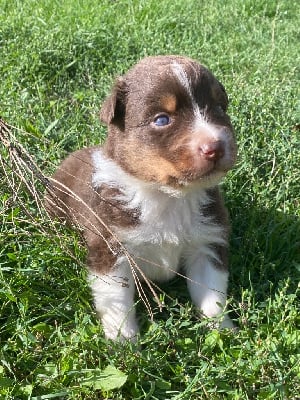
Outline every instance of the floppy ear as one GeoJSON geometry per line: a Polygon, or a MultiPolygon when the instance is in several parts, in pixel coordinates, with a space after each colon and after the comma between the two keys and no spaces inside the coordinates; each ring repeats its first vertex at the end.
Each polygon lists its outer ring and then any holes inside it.
{"type": "Polygon", "coordinates": [[[100,120],[107,125],[112,124],[117,125],[120,129],[124,130],[124,124],[126,105],[126,95],[127,93],[125,80],[121,77],[116,80],[116,81],[113,87],[112,92],[105,100],[101,108],[100,113],[100,120]]]}

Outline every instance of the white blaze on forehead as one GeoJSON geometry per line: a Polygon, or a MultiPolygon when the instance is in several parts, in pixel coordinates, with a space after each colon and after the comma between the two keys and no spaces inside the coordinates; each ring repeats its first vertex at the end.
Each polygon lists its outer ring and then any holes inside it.
{"type": "Polygon", "coordinates": [[[173,72],[178,79],[181,84],[186,90],[188,94],[189,94],[193,101],[194,103],[194,100],[191,87],[191,81],[188,77],[187,74],[182,65],[177,62],[173,62],[171,67],[173,72]]]}
{"type": "Polygon", "coordinates": [[[198,104],[194,109],[194,114],[195,118],[193,122],[193,131],[196,132],[203,130],[205,130],[209,135],[213,137],[216,136],[219,130],[215,126],[208,122],[205,112],[206,111],[200,111],[198,104]]]}
{"type": "Polygon", "coordinates": [[[195,139],[198,141],[197,137],[200,132],[208,139],[212,141],[218,141],[220,140],[225,142],[227,149],[227,139],[224,130],[218,128],[210,122],[207,118],[205,110],[200,110],[199,106],[194,97],[192,89],[192,82],[183,66],[179,62],[174,61],[171,67],[174,74],[187,93],[190,97],[192,102],[192,106],[194,117],[193,121],[191,121],[192,125],[192,132],[197,135],[194,138],[192,135],[191,143],[192,147],[195,139]]]}
{"type": "Polygon", "coordinates": [[[189,144],[190,148],[194,151],[194,149],[199,147],[199,144],[207,142],[207,143],[219,141],[223,143],[224,149],[224,154],[223,158],[224,160],[229,158],[231,153],[230,144],[230,140],[228,136],[228,130],[210,123],[206,116],[205,112],[206,111],[202,112],[197,105],[197,109],[194,108],[194,117],[192,125],[192,133],[189,144]],[[199,141],[200,136],[201,138],[201,143],[199,141]]]}
{"type": "Polygon", "coordinates": [[[183,86],[187,93],[190,97],[192,102],[192,106],[195,117],[197,120],[200,114],[203,115],[200,112],[199,107],[194,97],[192,89],[192,83],[185,70],[182,65],[177,62],[173,62],[172,66],[172,70],[175,75],[182,86],[183,86]]]}
{"type": "Polygon", "coordinates": [[[195,140],[198,144],[198,136],[200,133],[202,137],[209,142],[220,141],[224,143],[225,149],[225,154],[228,154],[229,148],[227,133],[226,129],[223,129],[209,122],[204,111],[202,112],[197,106],[197,109],[194,109],[194,114],[195,116],[192,125],[192,129],[193,135],[192,135],[190,144],[193,146],[195,140]]]}

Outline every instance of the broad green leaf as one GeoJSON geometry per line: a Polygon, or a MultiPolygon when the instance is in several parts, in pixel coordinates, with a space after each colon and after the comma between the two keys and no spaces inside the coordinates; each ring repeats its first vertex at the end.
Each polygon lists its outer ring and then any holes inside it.
{"type": "Polygon", "coordinates": [[[125,383],[127,379],[127,375],[113,366],[107,366],[103,371],[97,370],[93,371],[92,375],[83,380],[81,384],[87,386],[93,387],[93,389],[100,389],[104,391],[108,391],[122,387],[125,383]]]}

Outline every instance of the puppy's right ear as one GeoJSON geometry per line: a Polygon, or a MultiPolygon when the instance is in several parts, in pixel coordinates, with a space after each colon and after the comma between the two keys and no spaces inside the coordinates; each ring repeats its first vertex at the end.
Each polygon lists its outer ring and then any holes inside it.
{"type": "Polygon", "coordinates": [[[113,87],[112,92],[105,100],[101,108],[100,113],[100,120],[107,125],[112,124],[116,125],[122,130],[124,129],[126,105],[127,87],[125,80],[120,76],[116,81],[113,87]]]}

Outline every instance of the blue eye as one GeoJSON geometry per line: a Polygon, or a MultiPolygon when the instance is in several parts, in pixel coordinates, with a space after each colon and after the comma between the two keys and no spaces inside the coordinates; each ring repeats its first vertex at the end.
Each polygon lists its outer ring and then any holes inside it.
{"type": "Polygon", "coordinates": [[[155,125],[161,127],[161,126],[165,126],[169,124],[170,124],[170,117],[167,115],[163,114],[161,115],[157,115],[159,116],[155,117],[154,122],[155,125]]]}

